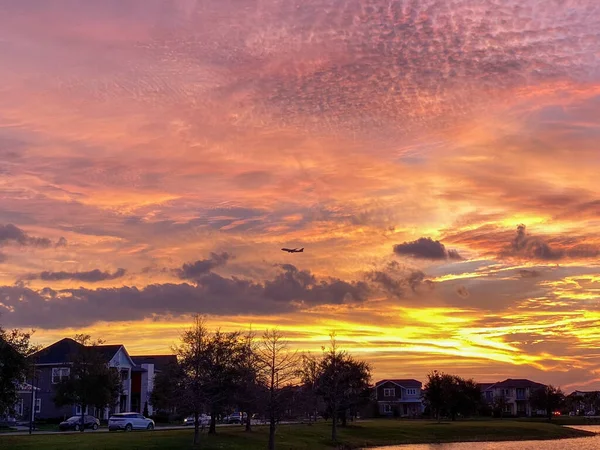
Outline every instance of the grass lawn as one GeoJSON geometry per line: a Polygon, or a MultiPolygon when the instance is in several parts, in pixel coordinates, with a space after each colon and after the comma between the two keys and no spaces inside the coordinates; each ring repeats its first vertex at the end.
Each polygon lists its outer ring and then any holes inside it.
{"type": "MultiPolygon", "coordinates": [[[[337,448],[358,448],[370,446],[416,443],[552,439],[591,436],[591,433],[546,423],[502,420],[486,421],[469,421],[440,424],[428,421],[374,420],[359,423],[340,430],[339,439],[341,446],[337,448]]],[[[124,449],[135,450],[192,449],[193,430],[157,431],[152,432],[114,433],[91,433],[60,435],[14,436],[6,435],[0,436],[0,448],[15,450],[111,450],[124,449]]],[[[277,450],[314,450],[335,448],[330,441],[330,425],[322,423],[317,425],[286,425],[278,427],[277,438],[277,450]]],[[[267,446],[268,427],[260,426],[249,434],[244,432],[242,427],[220,428],[216,436],[201,435],[201,448],[207,450],[264,450],[267,446]]]]}

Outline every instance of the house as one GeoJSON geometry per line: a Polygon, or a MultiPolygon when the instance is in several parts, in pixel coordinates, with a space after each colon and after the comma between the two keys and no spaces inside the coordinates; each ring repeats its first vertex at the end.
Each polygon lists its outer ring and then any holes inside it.
{"type": "MultiPolygon", "coordinates": [[[[81,414],[80,406],[68,406],[58,407],[54,404],[55,386],[64,378],[70,376],[70,367],[74,356],[82,349],[83,345],[70,338],[65,338],[43,349],[30,356],[34,362],[37,375],[35,381],[36,387],[40,389],[37,393],[40,404],[39,410],[36,414],[36,418],[62,418],[81,414]]],[[[123,345],[99,345],[93,347],[108,365],[118,370],[122,381],[122,394],[111,410],[88,412],[94,415],[108,417],[109,413],[131,411],[131,374],[135,365],[123,345]]]]}
{"type": "Polygon", "coordinates": [[[538,411],[532,408],[529,401],[529,397],[533,391],[545,387],[545,385],[525,379],[507,379],[501,382],[491,383],[480,383],[479,385],[482,390],[482,394],[487,403],[491,405],[501,403],[503,410],[503,414],[511,416],[525,416],[530,417],[538,414],[538,411]]]}
{"type": "Polygon", "coordinates": [[[147,406],[149,415],[153,414],[153,407],[150,401],[150,395],[154,387],[154,379],[155,375],[167,369],[169,365],[177,364],[177,359],[176,355],[148,355],[144,356],[130,356],[135,365],[132,371],[131,386],[131,411],[143,413],[145,404],[147,406]]]}
{"type": "Polygon", "coordinates": [[[598,408],[597,407],[600,403],[600,391],[579,391],[574,391],[566,397],[567,403],[571,411],[572,412],[578,415],[595,415],[598,408]]]}
{"type": "Polygon", "coordinates": [[[375,388],[376,402],[377,400],[379,414],[385,416],[414,416],[422,414],[424,410],[421,393],[422,389],[422,382],[412,379],[386,379],[376,383],[375,388]]]}

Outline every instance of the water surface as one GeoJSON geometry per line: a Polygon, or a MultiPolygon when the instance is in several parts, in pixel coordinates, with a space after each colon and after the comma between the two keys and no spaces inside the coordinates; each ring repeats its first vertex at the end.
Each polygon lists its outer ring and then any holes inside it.
{"type": "MultiPolygon", "coordinates": [[[[592,437],[559,440],[531,441],[491,442],[467,442],[455,443],[433,444],[414,444],[391,446],[377,447],[374,449],[383,450],[600,450],[600,435],[592,437]]],[[[600,426],[573,426],[575,428],[593,432],[600,433],[600,426]]]]}

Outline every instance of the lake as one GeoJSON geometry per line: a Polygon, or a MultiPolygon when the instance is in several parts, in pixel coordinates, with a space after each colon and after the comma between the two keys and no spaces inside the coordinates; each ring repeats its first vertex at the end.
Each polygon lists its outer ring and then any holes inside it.
{"type": "MultiPolygon", "coordinates": [[[[455,443],[433,444],[414,444],[393,446],[377,447],[374,449],[383,450],[471,450],[475,449],[480,450],[539,450],[543,448],[543,450],[600,450],[600,435],[592,437],[583,438],[542,441],[523,441],[501,442],[469,442],[455,443]]],[[[593,432],[600,433],[600,426],[572,426],[575,428],[593,432]]],[[[374,450],[373,448],[368,450],[374,450]]]]}

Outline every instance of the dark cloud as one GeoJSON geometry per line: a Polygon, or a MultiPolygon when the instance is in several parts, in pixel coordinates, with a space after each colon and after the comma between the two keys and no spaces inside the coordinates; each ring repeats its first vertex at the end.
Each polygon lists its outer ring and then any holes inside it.
{"type": "Polygon", "coordinates": [[[60,237],[55,246],[58,247],[65,247],[69,244],[68,243],[65,237],[60,237]]]}
{"type": "Polygon", "coordinates": [[[541,275],[539,271],[531,269],[520,269],[518,272],[521,277],[524,278],[535,278],[540,276],[541,275]]]}
{"type": "Polygon", "coordinates": [[[442,260],[449,259],[458,260],[462,259],[458,252],[454,250],[447,251],[443,243],[429,238],[422,238],[411,242],[405,242],[394,246],[394,251],[397,255],[406,256],[422,259],[442,260]]]}
{"type": "Polygon", "coordinates": [[[517,228],[517,234],[513,240],[512,243],[511,249],[513,253],[534,259],[551,260],[561,259],[564,255],[564,252],[552,249],[545,241],[540,238],[529,236],[526,231],[526,226],[521,224],[517,228]]]}
{"type": "Polygon", "coordinates": [[[39,279],[46,281],[55,281],[74,280],[91,283],[117,279],[125,276],[127,270],[120,268],[112,273],[105,271],[100,271],[98,268],[91,271],[77,272],[68,272],[64,271],[56,272],[45,271],[38,274],[29,275],[24,278],[28,280],[39,279]]]}
{"type": "Polygon", "coordinates": [[[394,261],[386,265],[384,269],[372,271],[366,274],[366,279],[385,292],[397,298],[401,298],[406,297],[407,289],[417,293],[418,287],[425,286],[429,289],[434,288],[434,283],[426,279],[426,275],[422,271],[404,266],[394,261]]]}
{"type": "Polygon", "coordinates": [[[196,280],[212,271],[214,269],[224,265],[231,259],[231,255],[227,252],[223,252],[219,254],[212,252],[209,259],[199,260],[193,263],[186,263],[179,269],[175,269],[174,271],[180,279],[189,280],[196,280]]]}
{"type": "Polygon", "coordinates": [[[0,225],[0,246],[13,243],[23,246],[28,246],[46,248],[51,246],[52,244],[51,240],[47,238],[29,236],[26,232],[13,224],[8,224],[4,225],[0,225]]]}
{"type": "Polygon", "coordinates": [[[470,293],[468,289],[464,286],[458,286],[456,289],[456,293],[462,298],[468,298],[470,295],[470,293]]]}
{"type": "Polygon", "coordinates": [[[303,308],[325,304],[346,304],[366,301],[370,288],[366,282],[349,282],[334,278],[320,280],[309,272],[287,264],[277,276],[262,283],[234,277],[224,277],[211,272],[198,279],[196,284],[154,284],[141,289],[134,287],[91,289],[86,288],[57,290],[47,288],[37,291],[21,286],[0,286],[0,309],[4,322],[13,326],[42,326],[47,329],[66,327],[81,327],[90,325],[97,321],[139,320],[164,315],[179,316],[197,312],[219,315],[232,314],[247,314],[270,315],[296,311],[303,308]]]}

